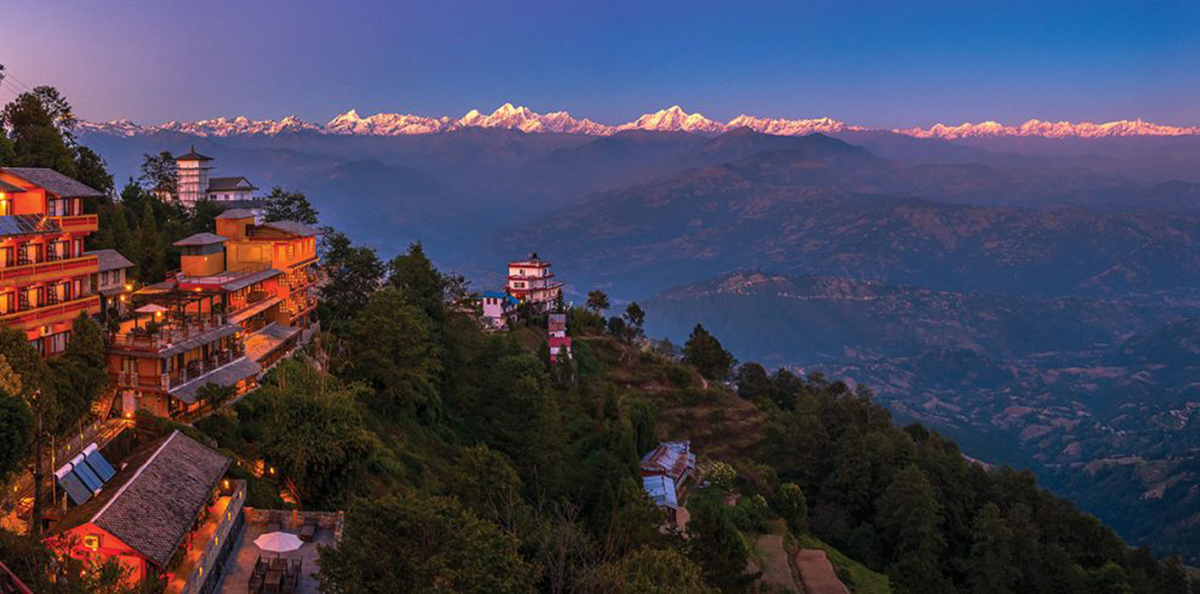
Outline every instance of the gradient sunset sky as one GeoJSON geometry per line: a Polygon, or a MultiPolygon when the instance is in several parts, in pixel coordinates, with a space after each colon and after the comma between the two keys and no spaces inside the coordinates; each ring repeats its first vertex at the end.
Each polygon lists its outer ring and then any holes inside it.
{"type": "Polygon", "coordinates": [[[561,109],[605,123],[617,123],[675,104],[723,121],[740,114],[792,118],[831,117],[862,125],[893,127],[994,119],[1013,124],[1029,118],[1103,121],[1139,117],[1165,124],[1200,125],[1200,1],[988,2],[699,2],[606,0],[602,2],[528,1],[206,1],[184,4],[170,1],[6,0],[0,57],[14,78],[0,90],[0,102],[8,102],[19,85],[51,84],[63,90],[83,119],[104,120],[126,117],[145,124],[225,116],[277,118],[292,114],[317,123],[354,107],[363,115],[382,111],[458,117],[473,107],[488,112],[507,100],[541,112],[561,109]]]}

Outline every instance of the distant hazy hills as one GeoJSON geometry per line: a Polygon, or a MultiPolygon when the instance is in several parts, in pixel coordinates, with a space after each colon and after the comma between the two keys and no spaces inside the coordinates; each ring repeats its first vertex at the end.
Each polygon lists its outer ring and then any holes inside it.
{"type": "Polygon", "coordinates": [[[944,291],[860,281],[837,277],[785,276],[745,270],[666,291],[645,302],[650,334],[684,339],[698,319],[744,358],[768,363],[797,365],[824,362],[871,361],[883,358],[918,355],[926,351],[960,349],[984,352],[995,359],[1112,348],[1134,334],[1180,318],[1168,309],[1078,298],[1044,298],[944,291]]]}
{"type": "MultiPolygon", "coordinates": [[[[1178,212],[1085,209],[1088,197],[1099,196],[1112,203],[1116,188],[1134,188],[1124,195],[1133,200],[1149,190],[1121,178],[1071,170],[1003,170],[984,165],[906,165],[881,159],[865,150],[825,136],[773,137],[737,130],[680,153],[677,159],[692,162],[735,160],[694,169],[638,185],[591,195],[536,222],[540,251],[557,255],[575,279],[637,296],[727,271],[756,268],[787,274],[820,274],[952,290],[975,290],[1013,294],[1106,296],[1191,291],[1200,281],[1200,220],[1191,215],[1197,205],[1181,199],[1178,212]]],[[[501,243],[514,249],[529,244],[518,230],[501,243]]],[[[1179,184],[1183,194],[1195,193],[1195,185],[1179,184]]]]}

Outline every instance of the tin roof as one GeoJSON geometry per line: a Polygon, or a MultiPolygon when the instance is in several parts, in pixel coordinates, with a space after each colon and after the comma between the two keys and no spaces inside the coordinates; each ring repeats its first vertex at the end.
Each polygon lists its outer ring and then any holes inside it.
{"type": "Polygon", "coordinates": [[[674,482],[668,477],[661,475],[643,477],[643,487],[656,506],[663,507],[678,508],[678,500],[674,482]]]}
{"type": "Polygon", "coordinates": [[[695,468],[696,459],[694,454],[690,451],[690,443],[685,441],[677,442],[663,442],[654,450],[643,457],[641,464],[641,468],[644,473],[649,473],[665,475],[678,482],[689,472],[695,468]]]}
{"type": "Polygon", "coordinates": [[[0,236],[14,236],[36,234],[57,233],[62,231],[60,225],[52,219],[34,214],[21,214],[0,216],[0,236]]]}

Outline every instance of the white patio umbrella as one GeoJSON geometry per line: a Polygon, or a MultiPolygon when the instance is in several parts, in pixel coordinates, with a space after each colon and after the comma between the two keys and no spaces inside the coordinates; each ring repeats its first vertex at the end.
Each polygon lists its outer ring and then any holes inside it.
{"type": "Polygon", "coordinates": [[[257,547],[264,551],[279,553],[293,551],[299,549],[303,543],[296,535],[285,532],[278,531],[260,535],[254,542],[257,547]]]}

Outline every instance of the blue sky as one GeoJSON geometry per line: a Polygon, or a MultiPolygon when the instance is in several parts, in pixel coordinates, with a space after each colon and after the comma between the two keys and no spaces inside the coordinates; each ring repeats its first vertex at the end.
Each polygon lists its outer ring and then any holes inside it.
{"type": "MultiPolygon", "coordinates": [[[[828,116],[867,126],[904,126],[995,119],[1011,124],[1030,118],[1096,121],[1139,117],[1165,124],[1200,125],[1200,1],[982,2],[827,2],[523,1],[209,1],[188,4],[158,1],[6,0],[0,60],[21,83],[59,86],[85,119],[129,118],[144,123],[238,115],[271,119],[293,114],[318,123],[348,109],[459,116],[472,108],[488,111],[508,100],[538,111],[561,110],[615,124],[676,103],[722,121],[742,113],[793,118],[828,116]]],[[[10,100],[13,92],[4,87],[0,101],[10,100]]]]}

